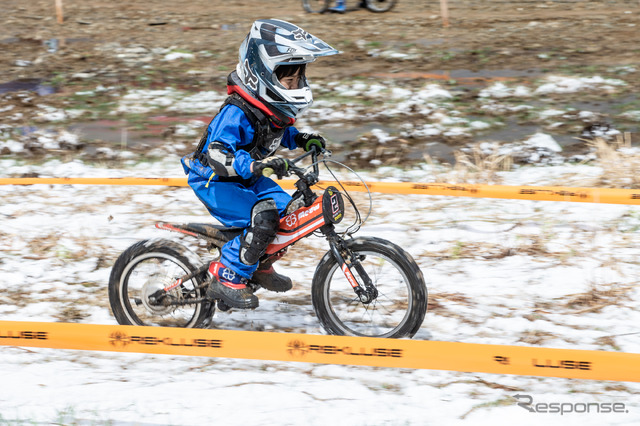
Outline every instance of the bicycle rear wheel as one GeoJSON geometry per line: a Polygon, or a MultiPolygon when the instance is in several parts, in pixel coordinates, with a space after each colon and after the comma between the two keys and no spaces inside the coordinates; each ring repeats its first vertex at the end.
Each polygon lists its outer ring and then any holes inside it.
{"type": "Polygon", "coordinates": [[[195,272],[200,265],[195,263],[198,257],[181,244],[169,240],[157,239],[140,241],[123,252],[115,262],[109,280],[109,299],[114,316],[120,325],[132,325],[195,328],[203,327],[206,319],[213,313],[210,303],[197,302],[204,298],[203,277],[196,276],[169,291],[166,297],[173,301],[180,302],[173,305],[165,305],[153,302],[153,296],[157,291],[173,284],[180,277],[195,272]]]}
{"type": "Polygon", "coordinates": [[[329,4],[330,0],[302,0],[303,8],[309,13],[324,13],[329,8],[329,4]]]}
{"type": "Polygon", "coordinates": [[[396,5],[397,0],[365,0],[366,6],[370,11],[378,13],[386,12],[392,9],[396,5]]]}

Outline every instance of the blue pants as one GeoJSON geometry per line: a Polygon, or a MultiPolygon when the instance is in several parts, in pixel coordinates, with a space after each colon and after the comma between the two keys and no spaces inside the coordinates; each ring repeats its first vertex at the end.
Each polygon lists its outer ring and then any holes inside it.
{"type": "MultiPolygon", "coordinates": [[[[253,184],[246,186],[239,183],[210,181],[208,188],[206,186],[207,180],[191,172],[187,182],[206,207],[211,215],[221,222],[224,226],[248,228],[251,224],[251,209],[258,201],[270,198],[274,200],[281,217],[292,197],[271,179],[261,176],[253,184]]],[[[239,236],[224,245],[221,251],[221,263],[249,280],[259,264],[247,265],[240,260],[239,255],[243,236],[239,236]]]]}

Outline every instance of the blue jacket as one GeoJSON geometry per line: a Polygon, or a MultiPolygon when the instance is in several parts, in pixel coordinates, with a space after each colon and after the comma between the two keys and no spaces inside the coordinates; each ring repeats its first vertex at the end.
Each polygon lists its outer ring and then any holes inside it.
{"type": "MultiPolygon", "coordinates": [[[[215,142],[223,145],[234,157],[232,167],[240,178],[249,181],[254,177],[250,169],[251,163],[255,160],[248,151],[253,141],[255,130],[245,113],[238,106],[229,104],[225,106],[214,118],[210,123],[207,130],[208,136],[202,152],[206,152],[210,144],[215,142]]],[[[207,165],[203,165],[199,159],[190,154],[181,159],[185,174],[190,174],[194,173],[207,180],[216,181],[220,180],[220,176],[214,175],[213,169],[207,165]]],[[[279,145],[292,150],[298,148],[293,138],[300,132],[294,127],[290,126],[285,129],[279,145]]]]}

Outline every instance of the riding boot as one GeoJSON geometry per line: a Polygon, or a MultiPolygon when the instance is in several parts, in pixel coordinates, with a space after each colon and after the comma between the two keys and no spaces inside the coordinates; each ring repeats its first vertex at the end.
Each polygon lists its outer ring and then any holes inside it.
{"type": "Polygon", "coordinates": [[[280,292],[286,292],[292,288],[292,280],[288,277],[276,272],[272,266],[275,260],[270,259],[260,263],[257,270],[254,273],[250,280],[251,282],[259,285],[269,291],[280,292]]]}
{"type": "Polygon", "coordinates": [[[206,292],[207,297],[211,299],[221,299],[227,306],[240,309],[252,309],[257,308],[259,304],[259,300],[253,293],[250,287],[247,286],[248,280],[240,276],[219,262],[212,262],[209,267],[209,273],[212,280],[206,292]]]}

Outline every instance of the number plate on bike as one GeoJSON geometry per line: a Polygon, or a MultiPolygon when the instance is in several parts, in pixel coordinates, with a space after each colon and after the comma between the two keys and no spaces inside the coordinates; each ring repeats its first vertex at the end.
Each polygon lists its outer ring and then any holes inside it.
{"type": "Polygon", "coordinates": [[[323,205],[323,214],[326,222],[335,224],[340,222],[344,216],[344,204],[342,196],[338,190],[335,187],[331,186],[324,191],[322,203],[323,205]]]}

